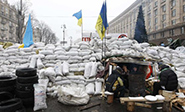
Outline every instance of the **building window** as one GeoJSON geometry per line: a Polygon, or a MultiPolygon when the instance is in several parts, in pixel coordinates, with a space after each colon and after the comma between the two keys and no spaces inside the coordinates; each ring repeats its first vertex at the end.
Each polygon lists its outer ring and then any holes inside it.
{"type": "Polygon", "coordinates": [[[166,23],[163,23],[162,26],[162,28],[166,28],[166,23]]]}
{"type": "Polygon", "coordinates": [[[158,30],[158,26],[156,24],[155,29],[156,30],[158,30]]]}
{"type": "Polygon", "coordinates": [[[175,17],[176,15],[176,9],[172,10],[172,17],[175,17]]]}
{"type": "Polygon", "coordinates": [[[157,8],[154,12],[154,14],[156,17],[158,13],[157,12],[157,8]]]}
{"type": "Polygon", "coordinates": [[[181,27],[181,33],[184,34],[184,27],[181,27]]]}
{"type": "Polygon", "coordinates": [[[162,11],[165,12],[166,12],[166,5],[163,5],[162,7],[162,11]]]}
{"type": "Polygon", "coordinates": [[[161,37],[164,37],[164,32],[161,32],[161,37]]]}
{"type": "Polygon", "coordinates": [[[162,2],[165,2],[167,0],[162,0],[162,2]]]}
{"type": "Polygon", "coordinates": [[[185,16],[183,16],[183,20],[185,23],[185,16]]]}
{"type": "Polygon", "coordinates": [[[148,11],[151,11],[151,6],[149,6],[148,9],[148,11]]]}
{"type": "Polygon", "coordinates": [[[154,33],[153,38],[156,39],[156,34],[155,35],[154,33]]]}
{"type": "Polygon", "coordinates": [[[148,26],[151,27],[151,21],[149,19],[148,24],[148,26]]]}
{"type": "Polygon", "coordinates": [[[171,5],[173,8],[176,4],[176,0],[171,0],[171,5]]]}
{"type": "Polygon", "coordinates": [[[162,17],[162,21],[165,21],[166,19],[166,14],[163,14],[162,17]]]}
{"type": "Polygon", "coordinates": [[[185,5],[183,5],[183,12],[185,12],[185,5]]]}
{"type": "Polygon", "coordinates": [[[173,29],[169,31],[169,32],[172,37],[175,33],[174,29],[173,29]]]}
{"type": "Polygon", "coordinates": [[[157,7],[158,5],[158,1],[156,1],[154,7],[157,7]]]}
{"type": "Polygon", "coordinates": [[[148,19],[152,18],[151,17],[151,13],[148,14],[148,19]]]}
{"type": "Polygon", "coordinates": [[[155,24],[159,23],[158,22],[158,19],[156,17],[154,23],[155,24]]]}
{"type": "Polygon", "coordinates": [[[175,25],[176,24],[176,20],[172,20],[172,25],[175,25]]]}

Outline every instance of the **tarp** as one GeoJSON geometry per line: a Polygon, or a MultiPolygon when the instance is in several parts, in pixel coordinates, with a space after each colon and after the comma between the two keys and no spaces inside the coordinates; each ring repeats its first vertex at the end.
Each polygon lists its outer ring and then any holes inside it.
{"type": "Polygon", "coordinates": [[[27,23],[26,32],[25,32],[23,40],[24,48],[31,46],[33,43],[33,33],[31,21],[31,15],[29,15],[29,18],[27,23]]]}

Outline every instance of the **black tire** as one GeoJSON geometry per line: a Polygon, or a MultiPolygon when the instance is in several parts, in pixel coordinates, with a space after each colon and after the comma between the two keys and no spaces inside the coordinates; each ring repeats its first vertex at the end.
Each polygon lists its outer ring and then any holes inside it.
{"type": "Polygon", "coordinates": [[[34,105],[34,97],[30,97],[30,98],[21,99],[22,101],[24,106],[27,107],[33,107],[34,105]]]}
{"type": "Polygon", "coordinates": [[[19,98],[24,99],[25,98],[34,97],[34,91],[20,91],[16,90],[15,94],[16,92],[16,97],[19,98]]]}
{"type": "Polygon", "coordinates": [[[36,76],[37,74],[37,70],[34,68],[20,68],[22,69],[17,69],[16,72],[16,76],[21,77],[25,77],[36,76]]]}
{"type": "Polygon", "coordinates": [[[9,92],[0,92],[0,101],[4,101],[9,100],[13,98],[13,95],[9,92]]]}
{"type": "Polygon", "coordinates": [[[0,102],[0,112],[15,112],[20,109],[23,108],[22,101],[20,99],[16,98],[14,99],[13,99],[5,101],[0,102]]]}
{"type": "Polygon", "coordinates": [[[34,89],[33,84],[34,84],[36,83],[23,84],[16,82],[16,90],[21,91],[33,91],[34,89]]]}
{"type": "Polygon", "coordinates": [[[15,86],[13,85],[14,86],[2,87],[0,88],[0,92],[9,92],[13,94],[14,94],[15,90],[15,86]]]}
{"type": "Polygon", "coordinates": [[[14,76],[0,76],[0,88],[3,87],[11,86],[16,84],[16,78],[18,77],[14,76]]]}
{"type": "Polygon", "coordinates": [[[17,82],[20,83],[24,84],[33,83],[38,83],[38,76],[36,75],[37,76],[25,77],[17,77],[17,82]]]}

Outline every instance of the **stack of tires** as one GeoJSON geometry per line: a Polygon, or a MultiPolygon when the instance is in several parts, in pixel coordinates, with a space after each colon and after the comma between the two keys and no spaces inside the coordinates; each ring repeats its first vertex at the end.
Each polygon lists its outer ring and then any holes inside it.
{"type": "Polygon", "coordinates": [[[37,72],[35,68],[20,68],[22,69],[17,69],[16,72],[17,79],[16,84],[16,89],[15,93],[16,97],[21,99],[23,103],[24,106],[27,107],[33,107],[34,105],[34,89],[33,84],[38,83],[38,79],[37,72]]]}
{"type": "Polygon", "coordinates": [[[14,75],[10,76],[6,75],[8,76],[0,76],[0,92],[5,92],[3,91],[9,92],[13,94],[14,94],[15,90],[16,80],[16,76],[12,76],[14,75]]]}
{"type": "Polygon", "coordinates": [[[25,112],[25,110],[21,100],[17,98],[13,98],[16,96],[14,95],[15,91],[16,79],[17,77],[12,75],[10,76],[6,75],[8,76],[4,75],[6,76],[0,76],[0,112],[25,112]]]}

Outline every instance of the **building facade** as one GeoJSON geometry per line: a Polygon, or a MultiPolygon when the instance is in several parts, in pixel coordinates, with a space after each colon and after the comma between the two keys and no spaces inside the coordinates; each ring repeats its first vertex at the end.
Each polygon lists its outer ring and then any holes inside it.
{"type": "Polygon", "coordinates": [[[111,21],[109,23],[109,27],[108,32],[111,33],[127,33],[129,38],[134,38],[135,28],[138,13],[139,9],[139,6],[142,5],[145,23],[149,43],[153,43],[159,46],[162,41],[165,45],[166,44],[170,41],[178,38],[183,39],[185,39],[185,0],[136,0],[135,2],[119,15],[111,21]]]}
{"type": "Polygon", "coordinates": [[[0,41],[3,42],[17,42],[16,28],[18,27],[18,17],[17,19],[18,12],[15,8],[14,6],[10,6],[7,1],[8,0],[0,0],[0,41]]]}

